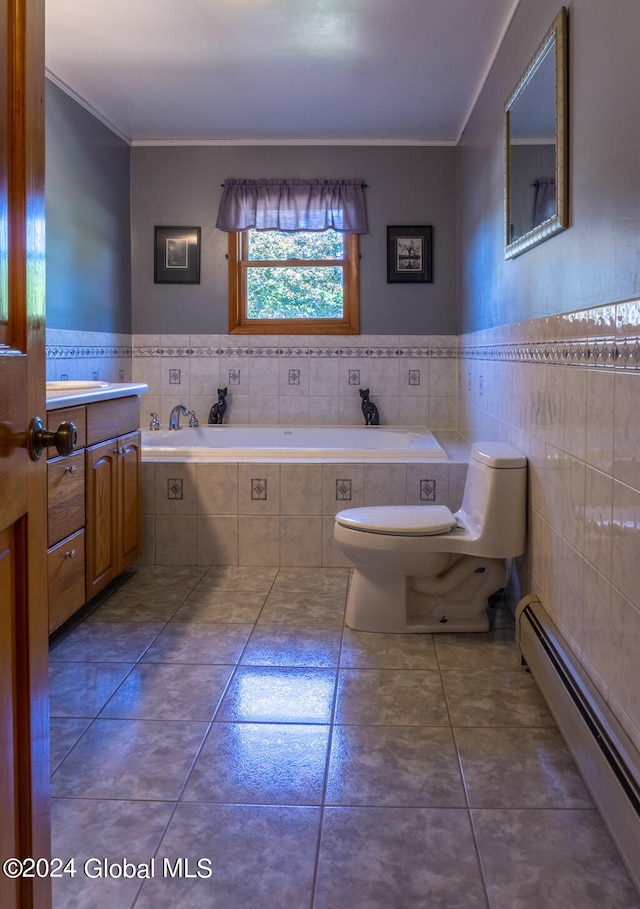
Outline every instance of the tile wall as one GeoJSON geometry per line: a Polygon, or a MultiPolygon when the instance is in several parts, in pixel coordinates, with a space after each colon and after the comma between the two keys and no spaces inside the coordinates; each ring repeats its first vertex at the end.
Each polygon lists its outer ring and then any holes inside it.
{"type": "Polygon", "coordinates": [[[334,516],[339,510],[366,505],[395,504],[447,504],[453,511],[460,507],[467,468],[466,461],[410,463],[315,462],[311,463],[273,462],[213,463],[143,462],[144,553],[140,563],[163,565],[201,565],[339,567],[349,564],[333,545],[334,516]]]}
{"type": "MultiPolygon", "coordinates": [[[[238,424],[358,424],[362,422],[360,390],[369,388],[371,400],[378,406],[383,424],[426,425],[438,430],[456,429],[456,336],[341,336],[157,335],[133,335],[133,380],[148,383],[149,391],[142,404],[146,411],[156,411],[165,427],[172,407],[180,402],[195,412],[204,424],[220,387],[228,387],[226,419],[238,424]]],[[[143,412],[143,425],[149,415],[143,412]]]]}
{"type": "Polygon", "coordinates": [[[530,467],[528,554],[514,573],[514,599],[522,592],[536,592],[636,746],[640,749],[640,687],[638,683],[638,655],[640,651],[640,379],[640,301],[632,301],[460,336],[458,430],[471,441],[487,438],[508,440],[528,456],[530,467]]]}
{"type": "Polygon", "coordinates": [[[47,381],[84,379],[114,382],[128,382],[132,380],[132,358],[131,335],[99,332],[71,331],[46,328],[46,377],[47,381]]]}

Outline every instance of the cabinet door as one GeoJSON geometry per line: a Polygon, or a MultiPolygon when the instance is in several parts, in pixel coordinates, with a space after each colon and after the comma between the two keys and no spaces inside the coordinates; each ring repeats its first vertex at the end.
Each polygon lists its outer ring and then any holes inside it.
{"type": "Polygon", "coordinates": [[[118,575],[117,519],[119,460],[120,456],[117,440],[113,439],[100,444],[92,446],[86,450],[86,569],[87,573],[86,588],[87,600],[91,598],[118,575]]]}
{"type": "Polygon", "coordinates": [[[119,499],[118,514],[119,520],[118,538],[119,573],[141,554],[141,500],[140,492],[141,436],[140,432],[132,432],[118,439],[119,461],[119,480],[118,495],[119,499]]]}

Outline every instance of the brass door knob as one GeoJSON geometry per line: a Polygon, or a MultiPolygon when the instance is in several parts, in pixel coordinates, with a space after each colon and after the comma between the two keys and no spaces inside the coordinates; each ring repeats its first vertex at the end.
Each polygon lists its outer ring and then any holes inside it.
{"type": "Polygon", "coordinates": [[[36,416],[31,421],[27,434],[27,443],[30,458],[34,461],[39,460],[45,448],[55,446],[59,455],[65,456],[71,454],[75,449],[77,441],[77,432],[75,424],[70,421],[62,421],[56,431],[46,430],[40,417],[36,416]]]}

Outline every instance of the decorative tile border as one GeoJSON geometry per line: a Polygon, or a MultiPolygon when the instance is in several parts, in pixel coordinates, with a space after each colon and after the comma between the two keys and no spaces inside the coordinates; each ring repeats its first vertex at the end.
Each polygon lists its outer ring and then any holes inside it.
{"type": "Polygon", "coordinates": [[[133,357],[133,348],[125,346],[75,346],[46,344],[46,358],[59,360],[78,359],[114,358],[129,357],[133,357]]]}
{"type": "Polygon", "coordinates": [[[522,344],[515,343],[492,343],[484,345],[465,344],[463,339],[459,351],[459,358],[528,363],[542,363],[554,365],[640,370],[640,337],[617,338],[542,341],[522,344]]]}
{"type": "Polygon", "coordinates": [[[354,347],[350,348],[318,347],[264,347],[260,346],[230,347],[171,347],[137,346],[132,348],[132,356],[136,358],[163,357],[179,358],[181,357],[196,358],[219,357],[224,358],[239,358],[254,357],[262,359],[280,358],[293,359],[319,358],[362,359],[411,358],[456,358],[456,348],[449,346],[440,348],[436,347],[354,347]]]}

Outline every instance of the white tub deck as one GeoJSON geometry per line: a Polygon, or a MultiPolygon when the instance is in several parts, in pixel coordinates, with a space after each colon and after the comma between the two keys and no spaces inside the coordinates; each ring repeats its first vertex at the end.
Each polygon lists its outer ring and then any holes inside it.
{"type": "Polygon", "coordinates": [[[184,426],[178,431],[161,430],[157,431],[144,430],[142,434],[142,458],[146,462],[169,461],[228,462],[265,461],[358,461],[393,462],[426,461],[448,461],[446,453],[430,431],[422,427],[398,426],[391,427],[371,426],[278,426],[224,425],[206,425],[195,428],[184,426]]]}

